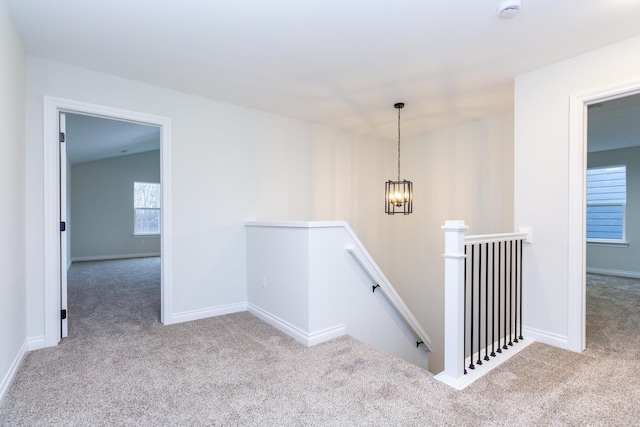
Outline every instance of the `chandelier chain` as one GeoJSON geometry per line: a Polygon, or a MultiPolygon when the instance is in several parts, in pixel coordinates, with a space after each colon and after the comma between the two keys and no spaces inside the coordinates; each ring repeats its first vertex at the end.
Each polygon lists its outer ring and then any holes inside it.
{"type": "Polygon", "coordinates": [[[401,153],[400,142],[401,137],[400,128],[400,116],[401,108],[397,108],[398,110],[398,181],[400,181],[400,157],[401,153]]]}

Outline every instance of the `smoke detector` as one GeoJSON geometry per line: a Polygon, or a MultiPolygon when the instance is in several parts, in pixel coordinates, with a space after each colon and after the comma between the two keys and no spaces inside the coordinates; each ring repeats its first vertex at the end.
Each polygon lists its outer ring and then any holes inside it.
{"type": "Polygon", "coordinates": [[[521,0],[505,0],[497,7],[497,14],[498,18],[504,19],[508,19],[512,18],[518,14],[520,10],[521,6],[521,0]]]}

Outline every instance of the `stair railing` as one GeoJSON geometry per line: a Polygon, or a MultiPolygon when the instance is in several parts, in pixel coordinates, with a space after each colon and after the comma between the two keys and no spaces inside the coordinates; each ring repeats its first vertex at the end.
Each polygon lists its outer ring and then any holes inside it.
{"type": "Polygon", "coordinates": [[[468,228],[463,221],[447,221],[442,228],[445,233],[445,338],[444,371],[436,377],[455,387],[468,372],[490,361],[522,340],[523,262],[523,242],[531,243],[531,229],[523,229],[518,233],[470,236],[464,237],[468,228]]]}

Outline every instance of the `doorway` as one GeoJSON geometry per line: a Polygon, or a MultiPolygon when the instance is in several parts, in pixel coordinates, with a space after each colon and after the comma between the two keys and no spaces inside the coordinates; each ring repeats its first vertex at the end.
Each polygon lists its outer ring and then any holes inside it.
{"type": "Polygon", "coordinates": [[[61,249],[66,236],[62,231],[60,202],[62,194],[60,187],[61,173],[65,172],[61,166],[60,120],[60,113],[67,113],[103,118],[131,123],[154,126],[159,129],[160,139],[161,222],[160,227],[161,266],[160,319],[163,324],[172,324],[172,289],[171,272],[172,250],[171,238],[172,232],[171,209],[171,163],[170,159],[171,135],[171,122],[169,118],[59,98],[45,96],[44,103],[44,170],[45,182],[44,191],[45,205],[44,242],[45,252],[50,255],[45,258],[44,284],[45,292],[44,316],[45,324],[44,346],[56,346],[62,337],[63,298],[62,277],[66,270],[66,261],[61,249]]]}
{"type": "MultiPolygon", "coordinates": [[[[69,335],[67,323],[86,311],[79,303],[90,301],[94,312],[99,309],[110,315],[99,318],[125,317],[127,313],[117,313],[118,301],[111,301],[109,309],[102,306],[125,290],[124,282],[99,272],[98,266],[108,260],[122,260],[134,258],[161,257],[160,233],[161,215],[160,155],[160,127],[157,126],[69,112],[60,112],[60,128],[65,137],[61,147],[61,221],[65,224],[61,242],[61,305],[68,315],[62,316],[61,337],[69,335]],[[70,281],[70,272],[80,269],[79,262],[85,263],[84,274],[73,274],[74,281],[70,281]],[[89,294],[99,293],[99,298],[88,298],[89,294]],[[95,286],[99,276],[104,286],[95,286]],[[88,270],[86,264],[91,263],[95,267],[88,270]],[[96,272],[95,278],[86,272],[96,272]]],[[[127,265],[130,269],[127,275],[135,283],[134,273],[161,265],[157,261],[143,269],[139,267],[140,263],[112,262],[121,278],[127,265]]],[[[159,300],[159,288],[158,295],[148,296],[148,292],[123,294],[128,301],[137,296],[159,300]]],[[[157,306],[156,320],[161,315],[157,306]]]]}
{"type": "Polygon", "coordinates": [[[640,247],[628,243],[640,241],[640,170],[640,120],[640,94],[632,94],[588,105],[587,134],[586,225],[586,271],[587,317],[586,346],[590,347],[594,337],[614,335],[612,330],[607,330],[606,322],[598,321],[605,314],[612,316],[608,324],[615,324],[626,317],[618,313],[628,301],[634,299],[632,278],[640,278],[637,262],[640,256],[640,247]],[[596,311],[602,314],[593,315],[596,311]]]}
{"type": "Polygon", "coordinates": [[[640,79],[605,88],[570,96],[569,123],[569,158],[568,243],[568,304],[567,309],[568,331],[568,348],[580,352],[584,351],[586,346],[586,187],[587,151],[587,132],[588,110],[589,106],[640,93],[640,79]]]}

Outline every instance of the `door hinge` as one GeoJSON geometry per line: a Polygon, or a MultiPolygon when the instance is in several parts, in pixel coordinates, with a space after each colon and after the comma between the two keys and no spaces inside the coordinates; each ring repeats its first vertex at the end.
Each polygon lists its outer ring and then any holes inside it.
{"type": "Polygon", "coordinates": [[[62,309],[61,312],[61,320],[63,320],[67,318],[67,311],[66,309],[62,309]]]}
{"type": "Polygon", "coordinates": [[[59,134],[59,141],[60,143],[64,143],[65,141],[65,133],[61,132],[59,134]]]}
{"type": "Polygon", "coordinates": [[[60,231],[62,232],[66,231],[66,222],[60,222],[60,231]]]}

